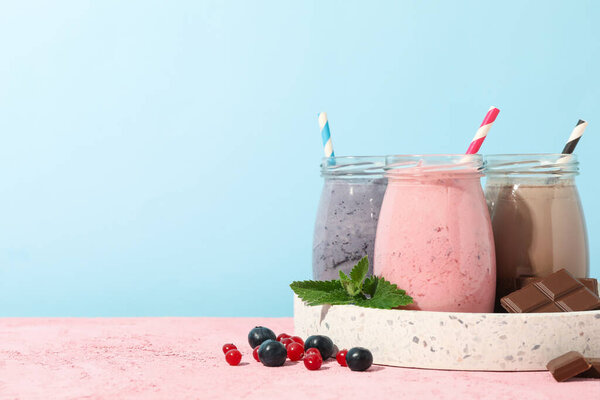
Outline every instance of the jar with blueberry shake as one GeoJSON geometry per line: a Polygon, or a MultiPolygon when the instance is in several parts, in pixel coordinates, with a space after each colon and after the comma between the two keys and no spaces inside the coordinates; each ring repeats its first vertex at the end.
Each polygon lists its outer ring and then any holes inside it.
{"type": "Polygon", "coordinates": [[[326,280],[339,279],[339,270],[348,274],[361,258],[368,256],[370,264],[369,274],[372,274],[372,267],[375,237],[380,210],[388,181],[384,176],[385,157],[371,156],[325,157],[321,164],[321,172],[324,182],[319,204],[314,231],[312,259],[313,280],[326,280]]]}

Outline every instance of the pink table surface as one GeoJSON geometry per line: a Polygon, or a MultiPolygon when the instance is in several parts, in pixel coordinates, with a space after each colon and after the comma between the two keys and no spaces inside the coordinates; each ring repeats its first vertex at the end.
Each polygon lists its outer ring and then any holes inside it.
{"type": "Polygon", "coordinates": [[[127,399],[132,398],[155,399],[310,399],[375,399],[380,398],[411,399],[572,399],[576,393],[581,399],[600,399],[600,380],[575,380],[557,384],[548,372],[457,372],[374,366],[367,372],[353,372],[333,362],[325,363],[320,371],[309,371],[300,363],[288,362],[281,368],[267,368],[253,360],[246,333],[255,325],[265,325],[279,332],[293,332],[293,320],[289,318],[121,318],[96,319],[66,318],[0,318],[0,399],[127,399]],[[242,363],[234,368],[225,362],[220,346],[227,342],[234,342],[243,353],[242,363]]]}

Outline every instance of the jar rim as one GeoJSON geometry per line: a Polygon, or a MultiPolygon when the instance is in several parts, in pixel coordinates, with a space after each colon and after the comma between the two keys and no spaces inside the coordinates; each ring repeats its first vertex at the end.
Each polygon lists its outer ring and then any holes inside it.
{"type": "Polygon", "coordinates": [[[399,155],[387,156],[385,169],[387,176],[394,179],[411,178],[415,177],[421,179],[430,176],[437,177],[441,174],[451,177],[480,177],[484,169],[484,163],[482,155],[478,154],[419,154],[415,155],[399,155]]]}
{"type": "Polygon", "coordinates": [[[486,158],[494,158],[499,157],[497,158],[520,157],[568,157],[577,158],[577,154],[554,153],[499,153],[495,154],[486,154],[482,157],[486,158]]]}
{"type": "Polygon", "coordinates": [[[498,176],[539,177],[545,175],[559,177],[557,176],[568,177],[573,176],[579,173],[577,154],[547,153],[538,153],[520,154],[516,153],[514,154],[491,154],[485,156],[485,171],[487,176],[498,176]]]}
{"type": "Polygon", "coordinates": [[[320,167],[322,176],[327,177],[366,177],[383,176],[384,172],[383,166],[384,168],[386,161],[386,156],[346,156],[324,157],[322,158],[320,167]]]}

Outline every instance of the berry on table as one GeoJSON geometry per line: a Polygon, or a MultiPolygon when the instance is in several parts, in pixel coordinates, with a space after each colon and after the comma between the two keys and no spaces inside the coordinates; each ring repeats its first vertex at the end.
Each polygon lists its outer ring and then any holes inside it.
{"type": "Polygon", "coordinates": [[[346,361],[346,357],[348,350],[344,349],[337,353],[336,358],[337,361],[341,366],[346,367],[348,366],[346,361]]]}
{"type": "Polygon", "coordinates": [[[304,341],[301,337],[297,336],[291,336],[290,339],[295,342],[302,344],[304,347],[304,341]]]}
{"type": "Polygon", "coordinates": [[[291,336],[285,333],[282,333],[277,336],[276,340],[281,342],[281,339],[288,338],[292,337],[291,336]]]}
{"type": "Polygon", "coordinates": [[[305,356],[303,361],[306,368],[310,370],[318,370],[321,366],[323,361],[320,355],[318,354],[313,353],[306,356],[305,356]]]}
{"type": "Polygon", "coordinates": [[[234,344],[230,343],[229,343],[222,345],[222,350],[225,355],[228,351],[229,351],[233,349],[237,349],[237,348],[234,344]]]}
{"type": "Polygon", "coordinates": [[[257,346],[261,345],[264,341],[268,339],[275,340],[276,336],[274,332],[268,328],[260,326],[257,326],[250,331],[248,335],[248,341],[251,347],[254,348],[257,346]]]}
{"type": "Polygon", "coordinates": [[[317,348],[321,354],[323,360],[327,360],[329,358],[333,355],[334,347],[333,341],[329,337],[322,335],[315,335],[307,338],[304,345],[305,349],[307,350],[311,348],[317,348]]]}
{"type": "Polygon", "coordinates": [[[321,355],[320,351],[316,348],[308,348],[310,349],[305,349],[305,354],[308,355],[312,354],[316,354],[320,356],[322,356],[321,355]]]}
{"type": "Polygon", "coordinates": [[[294,342],[289,343],[286,348],[288,357],[291,361],[297,361],[301,359],[304,355],[304,349],[302,345],[298,343],[294,342]]]}
{"type": "Polygon", "coordinates": [[[258,350],[258,357],[262,364],[269,367],[276,367],[281,366],[285,363],[287,356],[287,352],[285,346],[281,343],[271,339],[268,339],[261,344],[258,350]]]}
{"type": "Polygon", "coordinates": [[[236,349],[233,349],[228,351],[225,355],[226,360],[230,365],[235,366],[239,364],[241,360],[242,356],[240,351],[236,349]]]}
{"type": "Polygon", "coordinates": [[[331,355],[331,358],[335,358],[338,352],[339,352],[339,348],[334,343],[333,350],[333,351],[331,355]]]}
{"type": "Polygon", "coordinates": [[[287,347],[290,343],[294,343],[293,342],[290,338],[282,338],[280,341],[283,345],[287,347]]]}
{"type": "Polygon", "coordinates": [[[373,361],[373,357],[370,351],[364,348],[360,347],[354,347],[347,351],[346,358],[346,362],[349,368],[353,371],[364,371],[368,369],[372,365],[373,361]]]}
{"type": "Polygon", "coordinates": [[[253,351],[253,355],[254,359],[258,362],[260,362],[260,360],[258,356],[258,350],[260,346],[256,346],[253,351]]]}

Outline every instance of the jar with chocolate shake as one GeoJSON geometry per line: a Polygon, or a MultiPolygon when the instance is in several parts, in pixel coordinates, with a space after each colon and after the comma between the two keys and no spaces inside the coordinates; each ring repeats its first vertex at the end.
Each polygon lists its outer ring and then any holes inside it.
{"type": "Polygon", "coordinates": [[[566,269],[577,278],[588,278],[589,268],[588,244],[584,216],[575,180],[579,170],[576,156],[571,154],[510,154],[508,155],[490,155],[486,157],[486,184],[485,193],[491,219],[495,244],[497,275],[497,300],[517,289],[524,277],[544,277],[562,268],[566,269]]]}

